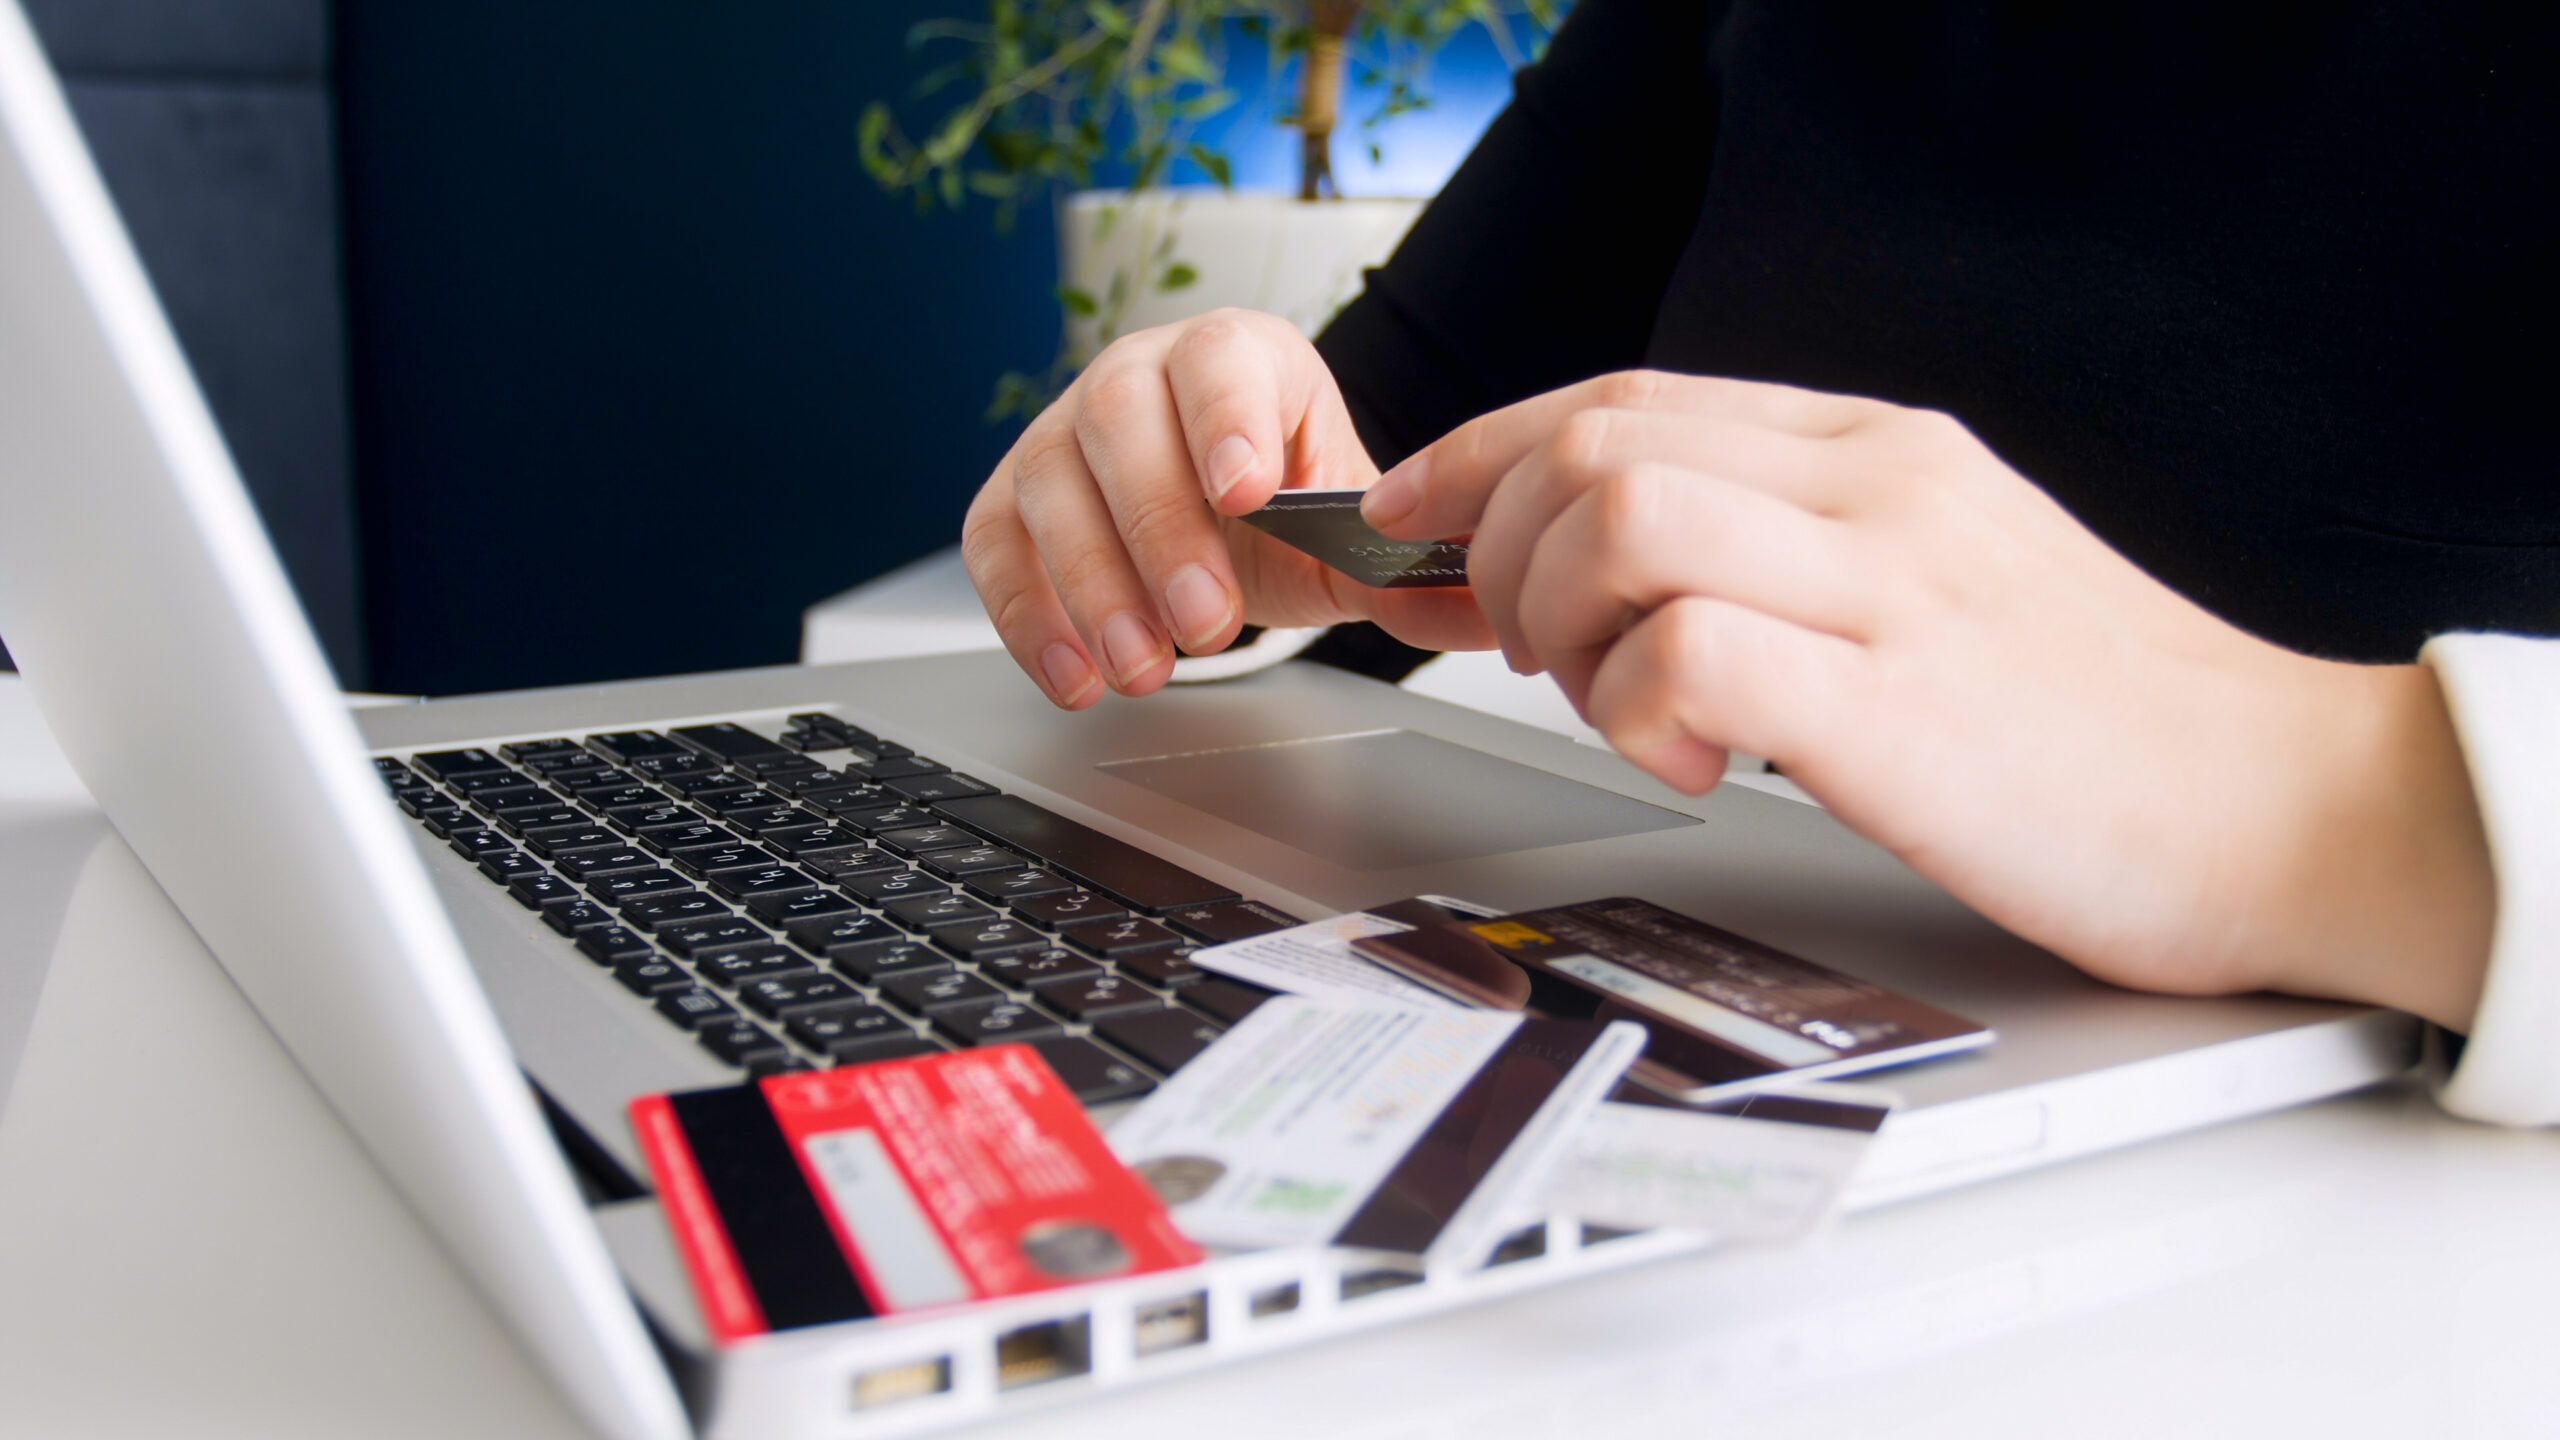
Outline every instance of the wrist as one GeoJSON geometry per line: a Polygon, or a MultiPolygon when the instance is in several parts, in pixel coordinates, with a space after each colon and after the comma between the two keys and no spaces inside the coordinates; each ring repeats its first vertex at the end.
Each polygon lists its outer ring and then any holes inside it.
{"type": "Polygon", "coordinates": [[[2319,684],[2303,688],[2307,709],[2292,807],[2290,854],[2271,919],[2272,987],[2292,993],[2385,1004],[2462,1031],[2477,1008],[2494,926],[2496,896],[2488,845],[2457,734],[2434,674],[2419,665],[2364,666],[2305,661],[2320,667],[2319,684]]]}

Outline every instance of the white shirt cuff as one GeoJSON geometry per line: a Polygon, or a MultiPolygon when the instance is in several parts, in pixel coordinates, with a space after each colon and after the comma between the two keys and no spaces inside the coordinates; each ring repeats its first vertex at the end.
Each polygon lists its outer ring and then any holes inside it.
{"type": "Polygon", "coordinates": [[[2493,634],[2458,634],[2436,638],[2420,658],[2436,672],[2459,736],[2489,841],[2497,889],[2497,914],[2482,999],[2460,1061],[2440,1094],[2441,1103],[2455,1114],[2504,1125],[2560,1124],[2560,641],[2493,634]]]}

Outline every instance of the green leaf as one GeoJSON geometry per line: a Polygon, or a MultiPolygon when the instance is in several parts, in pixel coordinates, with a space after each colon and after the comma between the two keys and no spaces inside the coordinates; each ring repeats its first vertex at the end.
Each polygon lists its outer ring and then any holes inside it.
{"type": "Polygon", "coordinates": [[[1227,157],[1195,142],[1189,145],[1186,152],[1189,158],[1222,189],[1232,189],[1232,165],[1227,157]]]}
{"type": "Polygon", "coordinates": [[[1088,292],[1072,286],[1059,286],[1055,293],[1062,306],[1071,314],[1083,318],[1091,318],[1099,314],[1100,306],[1094,297],[1088,292]]]}
{"type": "Polygon", "coordinates": [[[1159,280],[1157,290],[1164,292],[1178,291],[1195,284],[1200,277],[1196,267],[1184,262],[1176,262],[1167,268],[1159,280]]]}

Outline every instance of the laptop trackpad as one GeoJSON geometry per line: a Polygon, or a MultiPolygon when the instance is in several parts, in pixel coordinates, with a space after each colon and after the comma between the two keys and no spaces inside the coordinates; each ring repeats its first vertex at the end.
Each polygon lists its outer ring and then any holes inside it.
{"type": "Polygon", "coordinates": [[[1392,870],[1700,824],[1695,818],[1416,732],[1392,730],[1106,763],[1102,770],[1347,869],[1392,870]]]}

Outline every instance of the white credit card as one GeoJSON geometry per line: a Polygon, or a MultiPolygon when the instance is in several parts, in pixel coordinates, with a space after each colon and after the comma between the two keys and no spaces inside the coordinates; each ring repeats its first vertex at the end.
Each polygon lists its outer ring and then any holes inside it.
{"type": "Polygon", "coordinates": [[[1773,1243],[1799,1240],[1815,1232],[1836,1214],[1841,1197],[1892,1105],[1891,1097],[1863,1087],[1809,1084],[1784,1092],[1758,1094],[1708,1110],[1649,1104],[1609,1103],[1598,1106],[1579,1129],[1569,1154],[1553,1169],[1530,1208],[1537,1213],[1567,1214],[1589,1223],[1624,1229],[1681,1228],[1705,1233],[1720,1243],[1773,1243]]]}
{"type": "Polygon", "coordinates": [[[1265,1003],[1113,1125],[1109,1138],[1122,1159],[1158,1189],[1183,1232],[1203,1244],[1239,1249],[1334,1243],[1417,1255],[1426,1270],[1480,1263],[1499,1237],[1498,1220],[1535,1191],[1642,1047],[1642,1030],[1631,1024],[1538,1020],[1507,1013],[1278,996],[1265,1003]]]}
{"type": "Polygon", "coordinates": [[[1243,940],[1203,948],[1190,957],[1196,966],[1285,994],[1334,999],[1372,999],[1429,1009],[1448,1008],[1454,1003],[1428,987],[1400,975],[1352,947],[1355,940],[1411,931],[1416,924],[1492,916],[1492,909],[1440,896],[1430,896],[1318,920],[1243,940]]]}

